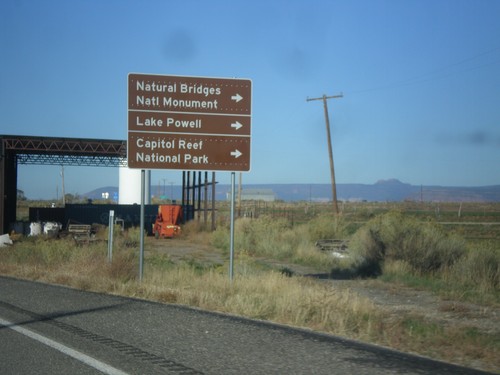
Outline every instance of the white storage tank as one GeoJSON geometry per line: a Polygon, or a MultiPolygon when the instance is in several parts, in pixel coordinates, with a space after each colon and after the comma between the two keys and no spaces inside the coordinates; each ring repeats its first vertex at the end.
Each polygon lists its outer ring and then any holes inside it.
{"type": "MultiPolygon", "coordinates": [[[[131,169],[127,167],[119,167],[119,204],[141,204],[141,169],[131,169]]],[[[151,204],[151,196],[150,192],[151,178],[151,170],[145,170],[145,204],[151,204]]]]}

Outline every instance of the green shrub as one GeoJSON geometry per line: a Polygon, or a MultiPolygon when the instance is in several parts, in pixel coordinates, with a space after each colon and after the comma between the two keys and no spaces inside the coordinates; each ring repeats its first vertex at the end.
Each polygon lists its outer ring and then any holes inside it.
{"type": "Polygon", "coordinates": [[[424,275],[449,268],[459,260],[465,253],[465,240],[455,235],[446,234],[435,222],[421,222],[414,218],[396,212],[392,212],[380,216],[370,221],[356,232],[351,240],[350,249],[358,259],[358,267],[376,271],[381,268],[383,261],[401,261],[407,263],[413,272],[424,275]]]}

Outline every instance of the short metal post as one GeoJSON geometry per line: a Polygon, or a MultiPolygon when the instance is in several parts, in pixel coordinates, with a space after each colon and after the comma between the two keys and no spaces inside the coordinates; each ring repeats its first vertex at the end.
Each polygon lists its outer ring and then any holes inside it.
{"type": "Polygon", "coordinates": [[[108,243],[108,262],[111,263],[112,261],[113,242],[114,226],[114,210],[110,210],[109,215],[109,224],[108,243]]]}

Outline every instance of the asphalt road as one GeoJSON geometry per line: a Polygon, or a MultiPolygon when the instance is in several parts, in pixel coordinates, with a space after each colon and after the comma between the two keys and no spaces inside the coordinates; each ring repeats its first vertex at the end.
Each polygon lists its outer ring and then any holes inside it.
{"type": "Polygon", "coordinates": [[[244,319],[182,307],[81,291],[45,284],[0,277],[0,374],[12,374],[216,374],[419,374],[479,374],[483,372],[447,364],[335,337],[258,321],[244,319]]]}

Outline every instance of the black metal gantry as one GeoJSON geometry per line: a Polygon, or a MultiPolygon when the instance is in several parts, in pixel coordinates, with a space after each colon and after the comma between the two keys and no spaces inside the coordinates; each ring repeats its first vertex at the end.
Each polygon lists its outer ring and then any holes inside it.
{"type": "Polygon", "coordinates": [[[16,222],[17,188],[17,164],[58,165],[83,166],[111,167],[127,166],[127,141],[121,140],[81,139],[49,137],[4,135],[0,135],[0,234],[8,233],[10,223],[16,222]]]}

